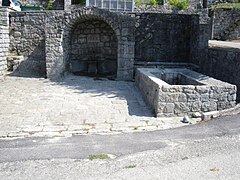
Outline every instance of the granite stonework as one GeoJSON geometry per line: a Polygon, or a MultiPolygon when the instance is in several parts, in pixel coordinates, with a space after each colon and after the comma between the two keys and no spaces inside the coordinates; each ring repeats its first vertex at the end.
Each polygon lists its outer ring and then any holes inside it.
{"type": "Polygon", "coordinates": [[[212,24],[213,32],[213,39],[220,40],[229,40],[240,39],[240,8],[218,8],[214,10],[213,15],[213,26],[212,24]]]}
{"type": "Polygon", "coordinates": [[[8,8],[0,7],[0,75],[2,74],[5,69],[6,71],[7,65],[7,58],[9,43],[9,22],[8,20],[9,10],[8,8]]]}
{"type": "Polygon", "coordinates": [[[223,82],[212,78],[188,69],[180,68],[163,68],[165,69],[157,68],[138,68],[136,72],[136,83],[140,90],[143,94],[146,100],[155,112],[155,116],[175,116],[190,115],[196,112],[205,112],[221,110],[229,108],[234,107],[236,103],[236,94],[237,90],[235,85],[223,82]]]}

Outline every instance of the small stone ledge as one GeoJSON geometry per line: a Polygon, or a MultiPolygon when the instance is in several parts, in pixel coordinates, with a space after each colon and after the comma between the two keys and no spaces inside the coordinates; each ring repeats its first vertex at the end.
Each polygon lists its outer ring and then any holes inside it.
{"type": "Polygon", "coordinates": [[[202,114],[202,118],[201,116],[202,121],[207,121],[215,118],[227,116],[235,115],[240,113],[240,104],[237,104],[235,107],[223,110],[218,111],[214,111],[203,113],[202,114]]]}

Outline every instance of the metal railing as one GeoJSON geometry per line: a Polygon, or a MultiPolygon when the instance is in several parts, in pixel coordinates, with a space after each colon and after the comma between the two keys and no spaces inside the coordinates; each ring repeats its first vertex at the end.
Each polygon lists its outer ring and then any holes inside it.
{"type": "Polygon", "coordinates": [[[102,9],[106,9],[112,11],[129,11],[133,12],[134,10],[134,0],[86,0],[86,6],[94,6],[102,9]]]}

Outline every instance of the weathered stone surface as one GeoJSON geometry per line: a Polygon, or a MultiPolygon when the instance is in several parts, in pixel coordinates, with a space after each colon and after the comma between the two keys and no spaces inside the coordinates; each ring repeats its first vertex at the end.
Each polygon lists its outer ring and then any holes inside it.
{"type": "Polygon", "coordinates": [[[193,23],[197,23],[198,19],[192,18],[196,15],[189,15],[152,13],[136,13],[132,15],[134,15],[136,20],[135,39],[135,61],[145,61],[168,62],[185,62],[189,61],[190,44],[192,33],[188,31],[191,30],[196,31],[191,27],[193,23]]]}
{"type": "Polygon", "coordinates": [[[93,19],[93,20],[89,21],[85,21],[80,23],[76,25],[73,29],[71,40],[71,48],[70,71],[76,73],[83,73],[87,74],[89,73],[101,75],[108,75],[116,76],[117,70],[117,38],[112,28],[108,24],[103,21],[93,19]],[[89,71],[91,67],[93,71],[89,71]]]}
{"type": "Polygon", "coordinates": [[[10,35],[10,44],[11,54],[16,56],[21,55],[25,58],[19,65],[17,71],[24,73],[30,73],[36,75],[45,76],[46,72],[46,55],[45,46],[45,12],[10,12],[10,20],[11,24],[10,35]]]}
{"type": "Polygon", "coordinates": [[[195,112],[202,112],[215,111],[230,108],[235,106],[236,95],[235,86],[209,77],[187,69],[167,68],[138,68],[136,74],[136,82],[138,86],[142,92],[145,98],[155,112],[156,117],[165,116],[181,116],[186,114],[190,115],[195,112]],[[166,83],[173,83],[172,85],[166,83]]]}
{"type": "Polygon", "coordinates": [[[176,115],[183,115],[185,112],[186,114],[190,112],[190,108],[189,108],[188,104],[184,103],[175,103],[175,107],[174,112],[176,115]]]}
{"type": "Polygon", "coordinates": [[[204,112],[212,111],[217,110],[217,103],[212,101],[210,102],[203,102],[201,106],[201,110],[204,112]]]}
{"type": "MultiPolygon", "coordinates": [[[[240,88],[240,65],[239,61],[240,57],[240,50],[238,49],[224,48],[220,48],[212,47],[208,49],[208,63],[206,64],[202,64],[201,67],[201,72],[218,79],[222,81],[228,82],[235,85],[239,88],[240,88]],[[234,54],[234,56],[229,56],[229,54],[234,54]]],[[[224,89],[226,90],[222,89],[222,91],[228,92],[231,94],[235,94],[237,89],[231,88],[224,89]]],[[[237,101],[239,101],[240,99],[240,91],[237,91],[237,101]]]]}
{"type": "Polygon", "coordinates": [[[240,39],[240,9],[238,8],[216,8],[214,11],[213,19],[214,17],[213,26],[213,39],[221,40],[234,39],[240,39]]]}
{"type": "Polygon", "coordinates": [[[175,107],[174,103],[167,103],[164,108],[163,111],[163,113],[169,113],[173,114],[174,112],[174,105],[175,107]]]}
{"type": "Polygon", "coordinates": [[[8,8],[2,7],[0,7],[0,75],[2,74],[5,69],[6,71],[7,65],[7,58],[9,42],[9,23],[8,18],[9,12],[8,8]]]}
{"type": "Polygon", "coordinates": [[[134,49],[134,18],[129,16],[115,13],[92,7],[82,7],[72,8],[71,12],[67,11],[26,12],[11,12],[11,44],[10,48],[16,53],[24,56],[24,60],[19,67],[19,71],[38,74],[42,76],[47,75],[49,78],[56,79],[62,76],[66,72],[71,71],[81,71],[83,68],[87,72],[94,72],[95,69],[104,74],[115,74],[118,79],[132,79],[133,73],[134,49]],[[97,61],[94,65],[93,61],[97,61]]]}

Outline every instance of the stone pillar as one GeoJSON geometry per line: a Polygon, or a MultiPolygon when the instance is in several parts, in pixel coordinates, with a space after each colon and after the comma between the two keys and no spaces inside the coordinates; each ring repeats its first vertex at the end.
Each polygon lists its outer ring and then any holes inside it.
{"type": "Polygon", "coordinates": [[[71,0],[64,0],[64,10],[69,11],[70,11],[71,7],[71,0]]]}
{"type": "Polygon", "coordinates": [[[9,11],[8,13],[8,8],[0,7],[0,75],[7,67],[7,57],[9,45],[9,24],[8,17],[9,11]]]}

